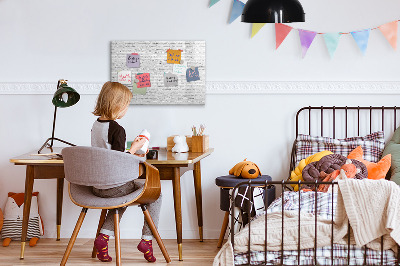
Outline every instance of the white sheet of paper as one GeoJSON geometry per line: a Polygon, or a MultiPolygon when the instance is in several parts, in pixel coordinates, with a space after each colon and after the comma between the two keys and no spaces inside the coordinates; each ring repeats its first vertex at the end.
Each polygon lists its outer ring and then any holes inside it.
{"type": "Polygon", "coordinates": [[[182,75],[186,74],[187,64],[186,62],[182,64],[174,64],[173,67],[173,72],[174,74],[178,74],[182,75]]]}
{"type": "Polygon", "coordinates": [[[122,84],[127,85],[132,84],[132,75],[131,71],[127,71],[126,70],[122,71],[119,71],[118,74],[118,82],[122,84]]]}

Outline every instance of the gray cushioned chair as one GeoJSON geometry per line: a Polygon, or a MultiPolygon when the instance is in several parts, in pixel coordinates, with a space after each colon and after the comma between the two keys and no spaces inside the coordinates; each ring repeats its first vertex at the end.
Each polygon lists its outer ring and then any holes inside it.
{"type": "MultiPolygon", "coordinates": [[[[69,192],[70,198],[74,204],[83,207],[62,260],[61,265],[65,265],[69,256],[88,209],[102,209],[96,236],[97,237],[105,219],[108,209],[115,209],[130,205],[139,205],[142,209],[146,220],[150,227],[167,263],[171,261],[163,243],[151,217],[144,204],[151,203],[158,199],[161,191],[161,187],[159,173],[157,169],[136,156],[118,151],[108,150],[103,148],[87,147],[76,147],[63,148],[62,153],[64,164],[65,179],[69,182],[69,192]],[[91,190],[91,186],[114,185],[124,183],[132,179],[132,176],[140,176],[145,184],[143,188],[123,197],[111,198],[103,198],[95,196],[91,190]],[[139,169],[137,163],[140,162],[139,169]]],[[[119,216],[117,209],[114,218],[116,265],[121,265],[121,260],[119,216]]],[[[92,257],[96,257],[96,251],[93,247],[92,257]]]]}

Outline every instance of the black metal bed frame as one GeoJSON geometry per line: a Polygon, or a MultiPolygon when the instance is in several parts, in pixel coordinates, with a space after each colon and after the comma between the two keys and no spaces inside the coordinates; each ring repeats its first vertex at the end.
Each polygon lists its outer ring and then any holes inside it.
{"type": "MultiPolygon", "coordinates": [[[[384,131],[385,121],[385,111],[389,110],[393,111],[394,131],[396,128],[397,112],[400,108],[395,107],[358,107],[338,107],[334,106],[330,107],[310,107],[302,107],[296,114],[296,138],[299,134],[299,117],[302,111],[308,110],[308,134],[311,134],[311,114],[312,110],[319,110],[320,114],[320,135],[323,136],[324,132],[324,110],[332,110],[333,134],[334,139],[336,135],[336,114],[337,110],[341,110],[345,112],[344,126],[345,130],[345,137],[348,138],[348,114],[350,110],[357,111],[357,134],[360,135],[360,111],[369,111],[369,130],[372,134],[372,118],[373,111],[381,111],[381,130],[384,131]]],[[[267,199],[268,197],[268,187],[272,185],[281,186],[282,192],[282,196],[285,190],[291,190],[286,185],[299,185],[303,184],[315,186],[313,190],[317,192],[318,186],[327,184],[332,185],[332,191],[337,184],[337,181],[327,182],[323,182],[317,181],[313,182],[295,181],[254,181],[250,180],[236,185],[232,191],[233,196],[238,188],[247,186],[263,188],[267,199]]],[[[268,226],[267,201],[264,201],[265,213],[265,238],[264,261],[258,265],[272,265],[267,263],[267,238],[268,226]]],[[[231,206],[231,224],[230,241],[234,249],[234,218],[235,214],[234,201],[234,197],[232,197],[231,206]]],[[[333,266],[334,260],[333,240],[334,208],[334,193],[332,193],[332,211],[331,215],[332,219],[331,224],[332,231],[331,244],[331,260],[333,266]]],[[[280,265],[284,265],[283,262],[284,258],[283,254],[284,250],[284,216],[282,216],[281,248],[280,253],[280,265]]],[[[316,253],[317,245],[317,215],[315,215],[315,231],[313,264],[307,265],[318,265],[316,253]]],[[[251,218],[248,222],[249,232],[249,238],[247,252],[247,265],[251,265],[251,250],[250,246],[251,240],[251,218]]],[[[350,265],[350,225],[348,225],[347,244],[347,265],[350,265]]],[[[296,167],[295,162],[296,155],[295,152],[296,141],[291,152],[290,172],[296,167]]],[[[301,240],[300,229],[298,233],[297,265],[305,265],[300,263],[300,257],[301,251],[300,246],[301,240]]],[[[384,265],[383,256],[383,235],[381,238],[381,252],[380,265],[384,265]]],[[[400,265],[400,246],[397,245],[398,251],[395,265],[400,265]]],[[[367,257],[366,246],[363,246],[364,252],[364,261],[363,265],[367,265],[367,257]]],[[[317,213],[318,203],[317,193],[315,193],[315,213],[317,213]]],[[[282,214],[284,211],[284,197],[282,197],[282,214]]],[[[298,225],[300,228],[300,203],[298,213],[299,214],[298,225]]],[[[299,202],[301,202],[301,192],[299,188],[299,202]]],[[[250,199],[253,192],[250,188],[250,199]]]]}

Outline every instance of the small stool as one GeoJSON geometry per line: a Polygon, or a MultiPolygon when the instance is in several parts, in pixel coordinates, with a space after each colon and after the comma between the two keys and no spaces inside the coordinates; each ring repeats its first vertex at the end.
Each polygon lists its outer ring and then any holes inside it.
{"type": "MultiPolygon", "coordinates": [[[[252,181],[261,181],[265,182],[266,180],[273,181],[271,177],[267,175],[262,175],[254,179],[248,179],[237,177],[233,175],[229,175],[225,176],[216,177],[215,181],[216,185],[220,187],[220,209],[225,212],[225,216],[223,221],[220,235],[217,247],[220,248],[224,239],[229,220],[230,210],[230,197],[229,199],[230,190],[234,188],[237,184],[251,180],[252,181]]],[[[268,190],[267,206],[272,203],[275,199],[275,186],[271,186],[268,190]]],[[[258,186],[253,186],[256,187],[258,186]]]]}

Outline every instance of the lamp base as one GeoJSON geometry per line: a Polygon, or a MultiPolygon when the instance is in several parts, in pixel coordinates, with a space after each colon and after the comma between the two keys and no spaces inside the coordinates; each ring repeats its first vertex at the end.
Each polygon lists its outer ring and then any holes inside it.
{"type": "Polygon", "coordinates": [[[52,145],[54,140],[56,140],[69,145],[72,146],[76,146],[76,145],[60,139],[59,138],[55,138],[51,137],[52,138],[48,138],[38,151],[38,154],[40,154],[42,150],[46,147],[46,148],[50,148],[51,152],[53,152],[53,150],[52,145]],[[48,143],[51,141],[51,144],[48,143]]]}

